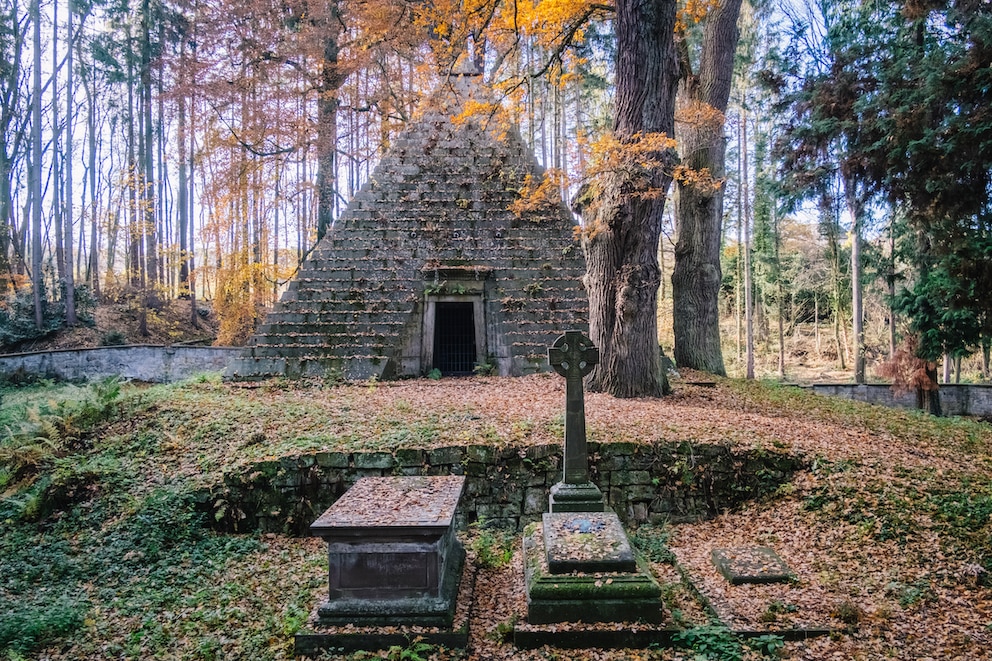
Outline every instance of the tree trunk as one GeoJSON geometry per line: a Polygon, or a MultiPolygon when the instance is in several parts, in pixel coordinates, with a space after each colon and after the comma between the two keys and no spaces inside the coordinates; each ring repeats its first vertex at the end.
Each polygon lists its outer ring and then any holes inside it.
{"type": "Polygon", "coordinates": [[[784,317],[784,288],[782,282],[782,273],[780,257],[780,239],[779,218],[777,210],[777,201],[773,197],[771,204],[772,223],[774,235],[774,252],[776,283],[776,306],[778,341],[778,374],[780,379],[784,381],[785,375],[784,317]]]}
{"type": "Polygon", "coordinates": [[[74,93],[73,24],[73,8],[70,0],[67,21],[67,79],[65,161],[65,235],[64,244],[66,266],[65,275],[65,312],[67,326],[75,326],[77,322],[75,300],[74,262],[73,257],[73,225],[74,221],[73,204],[73,139],[74,109],[74,93]]]}
{"type": "MultiPolygon", "coordinates": [[[[186,216],[188,223],[187,275],[190,300],[190,319],[192,327],[200,329],[197,306],[196,289],[194,213],[195,182],[194,171],[194,163],[196,103],[195,88],[192,86],[189,99],[189,144],[188,155],[184,151],[179,158],[188,158],[188,192],[186,196],[187,205],[186,216]]],[[[194,21],[191,27],[193,36],[191,41],[196,42],[196,29],[197,25],[194,21]]],[[[196,50],[194,45],[192,54],[192,58],[195,72],[196,56],[196,50]]]]}
{"type": "Polygon", "coordinates": [[[714,180],[701,182],[679,181],[676,210],[678,240],[675,250],[675,267],[672,275],[673,303],[674,357],[679,366],[725,375],[719,324],[719,295],[722,278],[720,262],[726,147],[723,125],[730,93],[735,53],[739,37],[737,23],[742,0],[724,0],[709,12],[704,26],[702,50],[698,75],[693,75],[685,41],[680,45],[682,76],[678,91],[679,114],[694,117],[695,121],[680,121],[676,128],[682,164],[697,172],[708,170],[714,180]],[[719,119],[713,117],[713,111],[717,111],[719,119]]]}
{"type": "Polygon", "coordinates": [[[335,192],[337,136],[336,124],[339,101],[337,94],[345,79],[338,66],[339,45],[338,38],[340,24],[337,0],[331,0],[326,9],[328,15],[321,25],[325,30],[323,56],[318,103],[318,131],[316,143],[318,153],[317,192],[318,198],[317,241],[319,242],[330,228],[333,221],[333,211],[336,197],[335,192]]]}
{"type": "MultiPolygon", "coordinates": [[[[142,108],[143,144],[142,180],[143,222],[144,269],[145,275],[142,282],[143,289],[154,288],[159,281],[156,221],[156,206],[159,202],[155,194],[154,155],[154,126],[152,120],[152,99],[151,22],[150,0],[142,0],[142,31],[140,80],[142,108]]],[[[147,299],[147,291],[143,291],[143,297],[147,299]]]]}
{"type": "MultiPolygon", "coordinates": [[[[182,299],[188,298],[190,294],[190,271],[188,259],[188,227],[189,211],[187,197],[188,186],[187,177],[187,152],[186,99],[180,96],[177,100],[177,137],[179,153],[178,164],[178,189],[177,194],[178,216],[179,266],[178,285],[178,297],[182,299]]],[[[186,40],[182,39],[180,46],[180,71],[184,71],[186,64],[186,40]]]]}
{"type": "Polygon", "coordinates": [[[738,165],[736,242],[738,247],[735,263],[736,274],[735,279],[735,306],[736,328],[736,352],[738,367],[743,355],[743,318],[743,267],[744,259],[742,230],[743,226],[743,208],[744,200],[742,195],[744,178],[743,161],[743,152],[745,145],[743,138],[743,109],[738,119],[739,126],[737,131],[738,165]]]}
{"type": "MultiPolygon", "coordinates": [[[[653,167],[637,174],[605,173],[594,182],[596,192],[578,201],[586,220],[585,250],[587,265],[586,286],[589,294],[591,339],[601,350],[601,360],[588,379],[590,387],[619,397],[660,396],[667,391],[667,380],[661,367],[657,331],[657,298],[660,276],[657,256],[665,198],[671,182],[669,168],[653,167]]],[[[617,48],[614,135],[625,146],[647,133],[674,135],[675,90],[678,80],[678,62],[673,41],[677,1],[671,0],[620,0],[616,5],[615,27],[617,48]]],[[[675,155],[660,151],[650,156],[670,162],[675,155]]]]}
{"type": "Polygon", "coordinates": [[[91,88],[95,85],[95,65],[92,71],[94,80],[90,81],[85,75],[83,79],[83,87],[87,100],[87,127],[88,157],[90,188],[90,250],[87,271],[87,279],[92,289],[93,296],[99,298],[100,294],[98,226],[98,206],[99,194],[97,188],[97,147],[95,90],[91,88]]]}
{"type": "MultiPolygon", "coordinates": [[[[17,258],[16,226],[14,207],[12,174],[13,164],[12,160],[24,135],[23,123],[15,121],[17,117],[18,100],[21,92],[21,60],[26,34],[18,27],[11,35],[11,49],[8,61],[3,68],[4,78],[1,86],[3,91],[0,106],[0,273],[7,277],[12,290],[16,289],[16,281],[13,277],[17,258]],[[20,127],[15,130],[11,128],[12,124],[20,127]]],[[[14,0],[10,7],[10,16],[20,16],[18,3],[14,0]]],[[[6,293],[7,281],[0,288],[0,294],[6,293]]]]}
{"type": "Polygon", "coordinates": [[[743,255],[744,289],[745,343],[745,379],[755,379],[754,332],[754,322],[753,279],[751,259],[751,203],[749,197],[749,171],[748,156],[747,115],[742,112],[742,128],[743,148],[741,157],[743,165],[742,170],[743,176],[740,184],[743,190],[744,206],[744,231],[743,255]]]}
{"type": "Polygon", "coordinates": [[[127,226],[128,251],[127,268],[129,285],[134,288],[139,286],[141,282],[141,263],[139,249],[141,234],[137,215],[138,209],[137,187],[138,179],[138,170],[135,152],[135,134],[133,50],[129,26],[126,30],[127,88],[127,101],[128,107],[126,115],[127,127],[127,175],[129,200],[127,226]]]}
{"type": "Polygon", "coordinates": [[[41,182],[42,160],[41,85],[41,29],[40,0],[33,0],[31,4],[31,19],[33,23],[32,39],[33,43],[32,110],[32,158],[29,167],[31,171],[30,183],[31,197],[31,272],[33,295],[35,325],[38,330],[43,329],[42,289],[43,285],[42,274],[42,207],[41,182]]]}
{"type": "Polygon", "coordinates": [[[896,276],[896,266],[894,217],[889,226],[889,273],[887,279],[889,302],[889,359],[894,360],[896,349],[896,319],[895,300],[896,290],[895,286],[896,276]]]}
{"type": "Polygon", "coordinates": [[[49,83],[51,87],[51,101],[50,108],[52,132],[51,140],[52,152],[51,178],[53,186],[51,222],[54,226],[55,261],[56,271],[54,278],[52,295],[60,297],[58,284],[64,281],[67,265],[64,241],[64,187],[65,181],[62,175],[63,148],[62,141],[62,124],[60,116],[59,91],[59,82],[60,72],[58,47],[60,41],[58,31],[58,19],[59,1],[52,4],[52,50],[51,59],[53,67],[49,83]]]}
{"type": "Polygon", "coordinates": [[[941,416],[942,412],[937,381],[937,371],[936,364],[927,362],[926,373],[929,385],[926,387],[918,386],[916,392],[917,408],[926,411],[932,415],[937,416],[941,416]]]}
{"type": "Polygon", "coordinates": [[[852,243],[851,256],[852,318],[852,325],[854,349],[854,377],[857,384],[865,384],[865,359],[863,322],[864,318],[862,297],[863,289],[862,283],[861,232],[863,209],[863,205],[857,194],[857,184],[848,176],[844,176],[844,182],[846,203],[852,219],[851,239],[852,243]]]}
{"type": "Polygon", "coordinates": [[[815,346],[818,359],[821,354],[821,345],[819,321],[819,300],[818,295],[814,289],[814,326],[815,346]]]}

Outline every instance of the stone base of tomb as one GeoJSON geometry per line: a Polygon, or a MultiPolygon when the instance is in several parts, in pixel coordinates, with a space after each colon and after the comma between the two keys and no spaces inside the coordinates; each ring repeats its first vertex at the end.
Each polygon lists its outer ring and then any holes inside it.
{"type": "Polygon", "coordinates": [[[454,601],[454,618],[445,625],[429,626],[418,624],[401,624],[395,621],[385,625],[348,623],[336,625],[321,623],[319,611],[328,602],[321,600],[320,605],[313,610],[307,624],[294,636],[294,650],[296,656],[318,657],[325,653],[341,654],[362,651],[387,650],[394,647],[405,649],[415,640],[429,645],[451,649],[465,649],[468,644],[468,626],[473,603],[476,573],[474,569],[468,566],[461,573],[461,580],[457,596],[454,601]]]}
{"type": "MultiPolygon", "coordinates": [[[[459,582],[464,565],[465,552],[458,540],[451,540],[446,553],[447,557],[440,583],[440,594],[436,596],[412,596],[373,599],[344,597],[324,602],[317,608],[317,621],[318,625],[393,626],[413,625],[439,627],[450,627],[454,618],[459,582]]],[[[382,563],[388,562],[388,556],[382,563]]]]}
{"type": "Polygon", "coordinates": [[[664,616],[661,600],[661,588],[644,562],[634,556],[616,514],[612,512],[586,512],[582,513],[550,513],[544,515],[543,525],[531,525],[525,532],[523,543],[527,600],[527,621],[532,624],[548,624],[566,622],[627,622],[662,623],[664,616]]]}

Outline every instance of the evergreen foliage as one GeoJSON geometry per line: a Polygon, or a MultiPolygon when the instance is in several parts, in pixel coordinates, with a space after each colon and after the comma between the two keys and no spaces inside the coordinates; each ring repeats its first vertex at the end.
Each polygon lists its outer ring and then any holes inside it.
{"type": "Polygon", "coordinates": [[[819,0],[823,26],[796,23],[785,56],[774,59],[762,79],[783,98],[777,110],[787,118],[777,149],[785,182],[796,199],[820,199],[821,209],[833,206],[833,179],[841,179],[858,206],[873,202],[888,213],[914,275],[894,301],[896,309],[907,316],[919,358],[935,362],[941,355],[966,356],[987,342],[992,326],[992,299],[980,294],[992,287],[992,70],[992,14],[967,2],[896,2],[858,3],[847,0],[819,0]]]}
{"type": "MultiPolygon", "coordinates": [[[[12,347],[24,342],[44,337],[64,327],[65,323],[65,298],[64,294],[53,300],[45,290],[41,291],[43,327],[39,328],[35,325],[33,295],[31,289],[23,288],[12,295],[4,302],[0,304],[0,347],[12,347]]],[[[91,316],[94,303],[87,286],[76,286],[76,303],[79,319],[84,322],[92,321],[91,316]]]]}

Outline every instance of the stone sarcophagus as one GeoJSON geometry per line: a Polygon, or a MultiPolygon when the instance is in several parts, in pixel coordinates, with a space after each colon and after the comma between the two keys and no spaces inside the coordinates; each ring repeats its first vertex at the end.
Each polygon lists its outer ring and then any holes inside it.
{"type": "Polygon", "coordinates": [[[453,617],[464,552],[455,535],[455,512],[464,484],[464,476],[414,476],[410,477],[367,477],[360,480],[310,526],[310,531],[327,542],[329,566],[328,600],[317,608],[319,624],[393,625],[410,624],[449,626],[453,617]]]}

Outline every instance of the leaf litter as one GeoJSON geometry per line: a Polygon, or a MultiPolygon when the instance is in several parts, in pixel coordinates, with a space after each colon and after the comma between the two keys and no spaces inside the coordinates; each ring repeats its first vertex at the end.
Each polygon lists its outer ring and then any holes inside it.
{"type": "MultiPolygon", "coordinates": [[[[785,644],[783,659],[992,659],[992,597],[988,573],[992,566],[990,426],[974,422],[934,420],[915,414],[817,397],[792,389],[718,379],[715,389],[678,382],[670,398],[618,400],[593,392],[586,397],[590,441],[724,443],[735,447],[787,451],[803,457],[810,467],[769,497],[708,521],[670,526],[670,546],[679,566],[718,617],[733,629],[760,631],[829,628],[836,634],[785,644]],[[769,546],[789,565],[796,579],[785,584],[729,585],[711,562],[713,548],[769,546]]],[[[523,446],[562,442],[563,381],[546,374],[510,380],[494,378],[426,380],[302,389],[275,382],[251,387],[199,383],[149,389],[130,402],[139,412],[111,426],[95,451],[112,450],[124,458],[139,436],[147,446],[125,464],[145,490],[179,481],[207,485],[226,472],[243,470],[260,461],[308,451],[427,449],[462,443],[523,446]]],[[[263,548],[214,568],[212,580],[228,590],[178,597],[187,606],[138,615],[117,605],[101,586],[85,586],[92,604],[83,629],[37,658],[94,659],[115,656],[203,657],[207,641],[220,658],[290,658],[292,634],[305,619],[295,612],[323,586],[326,563],[319,540],[266,536],[263,548]],[[132,642],[148,616],[158,617],[163,640],[132,642]]],[[[477,569],[470,623],[469,659],[693,659],[687,650],[517,650],[501,636],[526,610],[519,548],[509,566],[477,569]]],[[[669,596],[681,600],[680,613],[693,611],[691,592],[673,581],[669,596]]],[[[675,579],[675,567],[655,562],[654,569],[675,579]]],[[[436,652],[435,658],[459,658],[451,652],[436,652]]]]}

